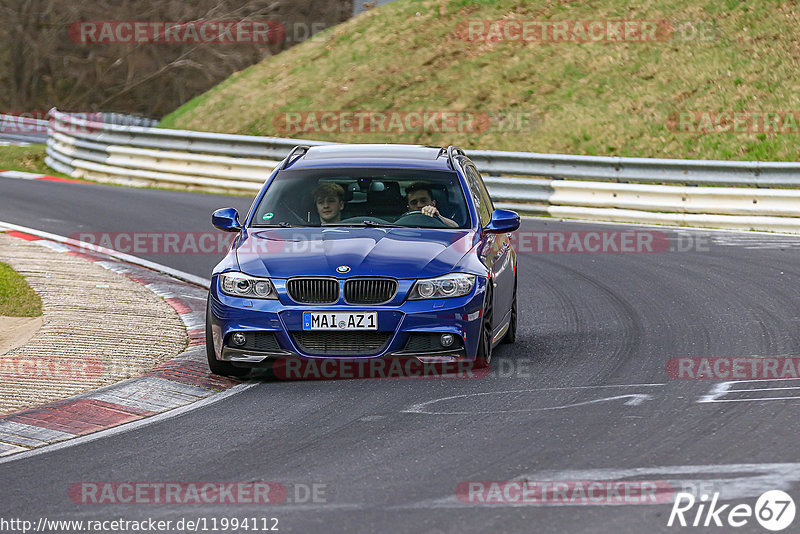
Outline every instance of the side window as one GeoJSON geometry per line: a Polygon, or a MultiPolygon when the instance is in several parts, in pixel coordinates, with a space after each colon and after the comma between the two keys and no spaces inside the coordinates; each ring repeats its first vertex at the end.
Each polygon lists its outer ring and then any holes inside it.
{"type": "Polygon", "coordinates": [[[477,181],[479,185],[482,196],[490,214],[494,211],[493,203],[483,180],[480,174],[474,166],[473,169],[477,177],[477,181]]]}
{"type": "Polygon", "coordinates": [[[479,174],[475,168],[470,165],[465,168],[470,194],[477,209],[482,226],[486,226],[489,222],[491,218],[491,205],[479,174]]]}

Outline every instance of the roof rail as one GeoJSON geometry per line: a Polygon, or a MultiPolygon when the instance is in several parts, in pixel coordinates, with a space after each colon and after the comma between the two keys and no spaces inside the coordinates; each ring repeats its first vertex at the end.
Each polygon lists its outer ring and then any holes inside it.
{"type": "Polygon", "coordinates": [[[292,160],[293,156],[297,154],[301,157],[310,149],[310,146],[303,145],[299,145],[294,147],[284,161],[279,170],[282,170],[286,168],[292,160]]]}
{"type": "Polygon", "coordinates": [[[455,170],[455,165],[454,158],[456,155],[460,155],[466,157],[465,152],[461,149],[451,144],[447,149],[448,162],[453,170],[455,170]]]}

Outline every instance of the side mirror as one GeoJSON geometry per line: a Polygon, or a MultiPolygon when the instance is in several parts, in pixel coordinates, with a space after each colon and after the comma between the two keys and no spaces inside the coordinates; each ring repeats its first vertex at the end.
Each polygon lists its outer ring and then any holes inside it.
{"type": "Polygon", "coordinates": [[[518,229],[520,225],[520,217],[516,212],[508,210],[499,209],[492,211],[490,222],[484,229],[486,231],[492,233],[505,233],[514,231],[518,229]]]}
{"type": "Polygon", "coordinates": [[[220,230],[228,232],[239,232],[243,227],[239,221],[238,211],[234,208],[221,208],[212,213],[212,225],[220,230]]]}

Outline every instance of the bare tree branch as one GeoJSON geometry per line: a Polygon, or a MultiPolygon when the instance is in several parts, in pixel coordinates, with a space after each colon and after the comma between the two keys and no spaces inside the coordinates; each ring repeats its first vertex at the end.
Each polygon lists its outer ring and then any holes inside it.
{"type": "Polygon", "coordinates": [[[155,117],[168,113],[188,99],[209,89],[233,73],[293,45],[302,37],[310,36],[310,28],[326,27],[346,20],[352,12],[352,0],[90,0],[0,0],[0,58],[0,84],[9,90],[0,94],[0,109],[23,111],[56,107],[75,110],[103,110],[140,113],[155,117]],[[87,21],[277,21],[288,31],[283,42],[234,44],[216,43],[85,43],[72,41],[69,29],[71,24],[87,21]],[[293,35],[296,23],[303,30],[302,35],[293,35]]]}

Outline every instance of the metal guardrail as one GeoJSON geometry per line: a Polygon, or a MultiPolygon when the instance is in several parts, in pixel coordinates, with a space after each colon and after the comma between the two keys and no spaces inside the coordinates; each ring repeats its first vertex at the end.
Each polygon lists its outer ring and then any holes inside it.
{"type": "MultiPolygon", "coordinates": [[[[38,119],[21,115],[0,114],[0,139],[5,140],[32,143],[46,143],[48,136],[49,120],[38,119]]],[[[149,127],[154,127],[158,124],[157,120],[134,115],[106,112],[99,113],[81,113],[71,115],[75,117],[98,117],[102,123],[107,124],[149,127]]]]}
{"type": "MultiPolygon", "coordinates": [[[[466,151],[485,176],[485,180],[497,205],[527,213],[586,219],[800,232],[800,162],[739,162],[583,156],[490,151],[466,151]]],[[[153,185],[220,192],[256,192],[276,164],[298,143],[314,146],[332,144],[319,141],[174,130],[85,120],[54,110],[51,133],[47,142],[47,163],[56,170],[75,177],[137,185],[153,185]]]]}
{"type": "Polygon", "coordinates": [[[127,126],[156,127],[159,121],[154,119],[137,115],[126,114],[110,112],[100,112],[101,122],[108,124],[127,126]]]}
{"type": "Polygon", "coordinates": [[[0,140],[11,142],[28,143],[34,144],[46,142],[47,134],[48,121],[46,120],[14,115],[0,114],[0,140]]]}
{"type": "Polygon", "coordinates": [[[800,187],[800,162],[763,162],[665,159],[589,156],[490,151],[468,151],[469,156],[484,173],[500,174],[548,176],[558,178],[623,182],[637,182],[716,186],[776,187],[800,187]]]}

